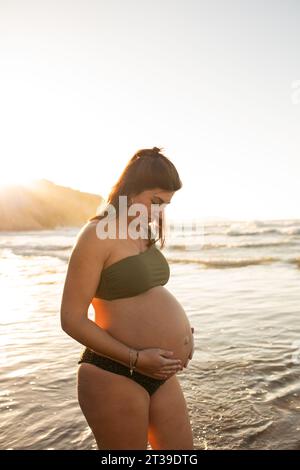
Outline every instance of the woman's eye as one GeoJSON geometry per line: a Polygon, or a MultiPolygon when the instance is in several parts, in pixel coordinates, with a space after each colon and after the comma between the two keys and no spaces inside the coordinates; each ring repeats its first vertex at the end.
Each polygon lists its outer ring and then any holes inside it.
{"type": "Polygon", "coordinates": [[[156,204],[160,206],[164,205],[165,204],[164,201],[156,201],[152,199],[152,201],[151,199],[152,204],[156,204]]]}

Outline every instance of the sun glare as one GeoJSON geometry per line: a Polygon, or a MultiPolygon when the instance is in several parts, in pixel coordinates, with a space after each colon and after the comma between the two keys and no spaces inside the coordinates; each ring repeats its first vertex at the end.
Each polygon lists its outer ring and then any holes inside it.
{"type": "Polygon", "coordinates": [[[9,175],[4,174],[0,175],[0,189],[12,186],[20,185],[25,186],[29,186],[33,183],[34,179],[27,176],[21,175],[9,175]]]}

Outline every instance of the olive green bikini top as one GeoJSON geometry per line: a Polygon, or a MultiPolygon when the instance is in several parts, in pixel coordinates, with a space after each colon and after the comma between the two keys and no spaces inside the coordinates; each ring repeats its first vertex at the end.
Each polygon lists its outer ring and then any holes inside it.
{"type": "Polygon", "coordinates": [[[135,296],[146,291],[155,286],[167,284],[170,274],[169,265],[165,257],[160,250],[156,247],[154,243],[146,250],[138,254],[129,256],[122,259],[103,269],[101,274],[101,278],[94,297],[109,300],[135,296]]]}

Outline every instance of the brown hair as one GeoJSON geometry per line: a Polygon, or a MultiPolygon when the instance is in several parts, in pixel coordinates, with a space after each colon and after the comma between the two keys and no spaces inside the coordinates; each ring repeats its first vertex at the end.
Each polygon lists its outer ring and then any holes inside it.
{"type": "MultiPolygon", "coordinates": [[[[142,149],[137,151],[129,161],[119,178],[112,188],[107,199],[107,203],[113,205],[116,211],[116,217],[119,213],[119,196],[124,195],[129,197],[140,193],[148,189],[159,188],[166,191],[177,191],[182,187],[182,183],[180,179],[177,171],[174,165],[166,156],[161,153],[162,148],[154,147],[151,149],[142,149]]],[[[148,229],[148,247],[160,239],[160,248],[163,248],[165,241],[163,221],[159,219],[159,235],[157,240],[153,239],[151,235],[151,228],[148,229]]],[[[89,221],[103,218],[107,212],[105,209],[100,214],[90,218],[89,221]]]]}

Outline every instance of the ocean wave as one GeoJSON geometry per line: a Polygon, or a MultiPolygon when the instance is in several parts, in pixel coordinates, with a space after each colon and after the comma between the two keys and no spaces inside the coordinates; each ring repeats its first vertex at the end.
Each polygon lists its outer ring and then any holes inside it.
{"type": "Polygon", "coordinates": [[[165,247],[173,251],[191,251],[196,250],[207,249],[222,248],[227,246],[226,244],[218,243],[211,243],[201,244],[193,246],[192,244],[186,244],[182,243],[184,244],[169,244],[165,247]]]}
{"type": "Polygon", "coordinates": [[[169,263],[179,263],[188,264],[192,263],[204,266],[208,268],[225,268],[238,267],[242,267],[250,265],[256,265],[269,264],[280,261],[281,259],[277,257],[263,257],[255,259],[253,258],[233,259],[210,259],[208,260],[195,258],[191,259],[185,258],[168,258],[169,263]]]}
{"type": "Polygon", "coordinates": [[[270,248],[278,246],[297,246],[299,243],[288,240],[289,241],[281,240],[283,241],[269,242],[248,243],[235,244],[237,245],[228,244],[227,246],[231,248],[270,248]]]}
{"type": "Polygon", "coordinates": [[[295,257],[297,258],[291,258],[286,261],[290,262],[288,263],[295,264],[300,268],[300,257],[295,257]]]}
{"type": "Polygon", "coordinates": [[[276,228],[271,228],[259,229],[255,228],[251,230],[251,229],[244,228],[240,227],[241,228],[229,228],[225,234],[229,236],[248,236],[271,235],[300,235],[300,228],[298,227],[280,228],[282,229],[276,228]]]}
{"type": "Polygon", "coordinates": [[[46,245],[42,244],[34,245],[29,243],[25,245],[26,244],[20,245],[22,244],[9,244],[5,243],[1,244],[0,242],[0,249],[5,249],[18,250],[20,254],[22,251],[26,252],[29,250],[33,252],[36,251],[40,251],[44,252],[51,251],[63,251],[71,249],[73,245],[46,245]]]}
{"type": "Polygon", "coordinates": [[[229,248],[233,249],[248,248],[270,248],[278,246],[298,246],[299,242],[288,240],[284,240],[280,241],[260,242],[254,243],[256,242],[246,243],[235,243],[237,244],[229,243],[206,243],[193,246],[188,244],[170,244],[166,246],[166,248],[175,251],[182,251],[205,250],[216,249],[229,248]]]}
{"type": "Polygon", "coordinates": [[[284,234],[291,235],[300,235],[300,228],[298,227],[290,227],[292,228],[283,229],[280,231],[284,234]]]}
{"type": "Polygon", "coordinates": [[[50,251],[39,250],[35,249],[36,250],[26,249],[26,251],[23,247],[20,251],[19,247],[15,248],[16,247],[8,247],[10,248],[1,249],[1,255],[3,258],[20,257],[28,258],[28,257],[32,258],[39,257],[54,258],[59,259],[62,261],[69,261],[69,254],[63,248],[50,251]]]}

